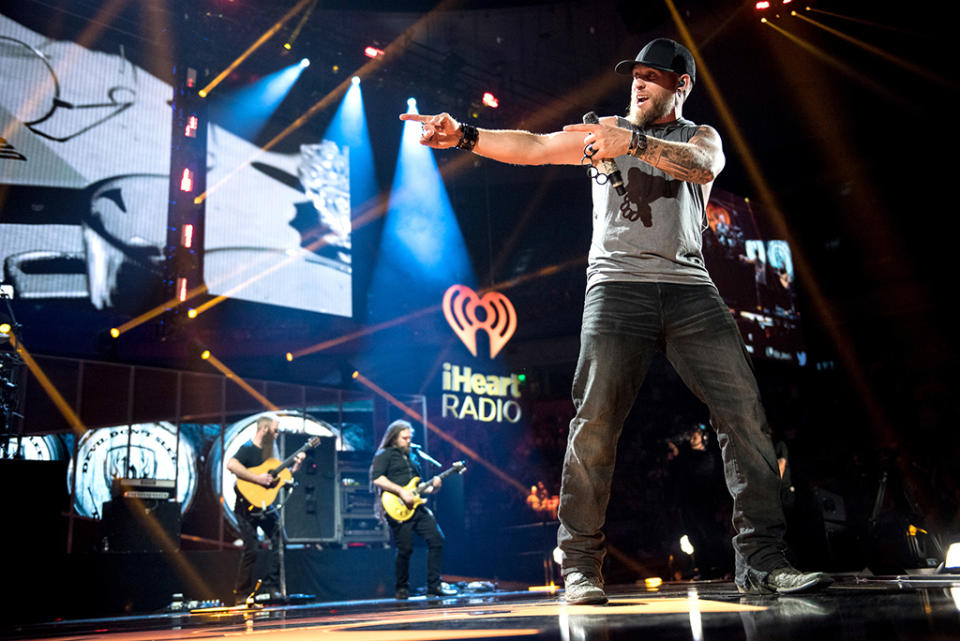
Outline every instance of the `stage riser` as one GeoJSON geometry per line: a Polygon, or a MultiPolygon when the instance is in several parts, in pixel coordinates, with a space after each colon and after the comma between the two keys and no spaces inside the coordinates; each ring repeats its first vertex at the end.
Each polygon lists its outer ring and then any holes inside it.
{"type": "MultiPolygon", "coordinates": [[[[17,576],[6,605],[23,621],[46,621],[61,618],[86,618],[161,611],[169,605],[174,593],[182,593],[186,600],[220,599],[232,604],[232,593],[240,551],[209,552],[185,551],[175,556],[153,553],[113,553],[64,555],[38,554],[25,563],[30,570],[17,576]]],[[[286,551],[287,594],[310,594],[323,601],[333,601],[392,597],[394,590],[394,550],[387,548],[349,548],[345,549],[295,549],[286,551]]],[[[426,549],[417,547],[411,562],[411,586],[424,586],[426,549]]]]}

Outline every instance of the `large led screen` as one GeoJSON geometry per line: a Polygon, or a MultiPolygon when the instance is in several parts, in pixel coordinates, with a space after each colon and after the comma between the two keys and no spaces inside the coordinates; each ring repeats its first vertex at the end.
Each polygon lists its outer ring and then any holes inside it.
{"type": "Polygon", "coordinates": [[[723,191],[714,189],[707,207],[707,227],[703,235],[705,260],[714,281],[737,321],[748,350],[755,356],[806,365],[806,356],[796,299],[794,267],[790,247],[786,241],[761,239],[750,202],[745,199],[723,191]]]}
{"type": "Polygon", "coordinates": [[[297,132],[298,150],[292,153],[259,150],[251,142],[214,123],[208,129],[208,159],[204,279],[211,294],[344,316],[352,315],[351,274],[349,157],[347,148],[297,132]]]}
{"type": "Polygon", "coordinates": [[[5,283],[12,286],[16,297],[26,299],[86,299],[99,310],[134,304],[163,277],[162,252],[166,237],[172,87],[131,62],[124,54],[124,47],[104,44],[104,50],[92,50],[71,42],[52,39],[0,14],[0,172],[0,188],[5,193],[0,209],[0,259],[5,283]]]}
{"type": "MultiPolygon", "coordinates": [[[[0,281],[12,289],[15,298],[34,301],[71,300],[99,309],[136,315],[163,300],[165,279],[173,92],[170,83],[131,61],[139,40],[108,32],[90,48],[41,32],[58,21],[38,15],[18,21],[0,14],[0,281]]],[[[264,152],[244,138],[212,123],[208,130],[208,197],[205,204],[203,277],[209,294],[344,316],[352,314],[349,175],[348,150],[321,138],[307,124],[278,149],[264,152]]]]}

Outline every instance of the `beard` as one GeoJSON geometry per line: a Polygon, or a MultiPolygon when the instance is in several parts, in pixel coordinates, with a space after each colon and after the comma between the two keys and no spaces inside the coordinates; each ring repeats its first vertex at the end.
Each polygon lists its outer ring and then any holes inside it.
{"type": "Polygon", "coordinates": [[[640,129],[645,128],[652,123],[668,116],[673,107],[672,94],[658,96],[652,96],[646,102],[647,107],[643,111],[637,103],[635,97],[631,95],[631,100],[626,118],[632,124],[640,129]]]}

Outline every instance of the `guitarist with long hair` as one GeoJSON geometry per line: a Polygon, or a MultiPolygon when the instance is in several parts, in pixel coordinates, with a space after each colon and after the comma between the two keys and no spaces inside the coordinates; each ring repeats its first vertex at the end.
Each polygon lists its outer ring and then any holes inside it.
{"type": "MultiPolygon", "coordinates": [[[[389,425],[371,465],[370,472],[371,483],[381,492],[389,492],[399,497],[408,508],[416,507],[411,516],[400,522],[383,511],[378,500],[377,505],[381,515],[390,526],[396,547],[396,599],[407,599],[409,595],[409,563],[413,551],[414,533],[423,538],[428,546],[427,565],[427,596],[451,596],[456,593],[445,589],[441,581],[441,569],[444,537],[431,510],[424,505],[418,505],[418,497],[406,487],[416,477],[423,477],[418,461],[412,456],[411,443],[414,428],[406,420],[397,420],[389,425]]],[[[441,487],[441,479],[436,475],[423,493],[432,494],[441,487]]]]}
{"type": "MultiPolygon", "coordinates": [[[[276,600],[282,597],[280,590],[280,563],[279,552],[282,540],[277,511],[269,506],[253,506],[236,487],[236,499],[234,509],[243,544],[243,549],[237,573],[234,592],[237,604],[242,603],[254,588],[253,571],[260,543],[257,529],[261,528],[270,541],[268,569],[262,580],[262,593],[268,595],[270,599],[276,600]]],[[[270,459],[276,458],[275,448],[276,438],[279,432],[279,423],[276,417],[268,414],[257,418],[255,434],[227,461],[226,468],[239,479],[266,488],[274,488],[281,480],[268,472],[259,472],[252,470],[270,459]]],[[[293,473],[297,471],[306,455],[301,451],[293,459],[293,463],[289,469],[293,473]]]]}

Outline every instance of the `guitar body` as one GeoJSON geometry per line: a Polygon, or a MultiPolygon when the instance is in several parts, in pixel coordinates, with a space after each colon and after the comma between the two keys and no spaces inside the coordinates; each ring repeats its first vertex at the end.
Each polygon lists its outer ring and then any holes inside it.
{"type": "Polygon", "coordinates": [[[413,493],[415,500],[413,506],[408,507],[399,496],[390,492],[383,492],[381,496],[381,502],[384,509],[385,513],[398,522],[404,522],[412,517],[417,507],[426,502],[426,499],[420,497],[420,491],[418,485],[420,477],[413,477],[403,488],[413,493]]]}
{"type": "MultiPolygon", "coordinates": [[[[419,495],[433,484],[433,479],[420,483],[420,477],[414,477],[403,487],[414,495],[415,499],[412,506],[407,506],[399,496],[387,491],[381,492],[381,504],[386,514],[398,522],[403,522],[410,519],[418,507],[427,501],[419,495]]],[[[466,469],[464,461],[459,461],[437,476],[442,479],[453,473],[462,474],[466,469]]]]}
{"type": "Polygon", "coordinates": [[[276,499],[281,488],[285,485],[294,481],[290,469],[284,468],[277,472],[276,468],[282,465],[278,459],[271,458],[254,467],[248,469],[255,474],[272,473],[277,480],[271,487],[267,487],[237,478],[237,486],[238,490],[254,509],[267,510],[276,499]]]}

